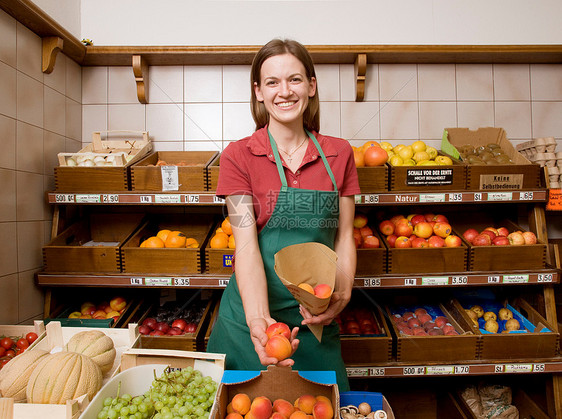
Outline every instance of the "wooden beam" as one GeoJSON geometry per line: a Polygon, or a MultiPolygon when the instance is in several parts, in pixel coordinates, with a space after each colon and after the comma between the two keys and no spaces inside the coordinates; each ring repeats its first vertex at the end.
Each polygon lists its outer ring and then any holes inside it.
{"type": "Polygon", "coordinates": [[[42,38],[42,69],[43,73],[49,74],[53,71],[55,64],[56,56],[59,51],[63,49],[64,41],[59,37],[55,36],[51,36],[42,38]]]}

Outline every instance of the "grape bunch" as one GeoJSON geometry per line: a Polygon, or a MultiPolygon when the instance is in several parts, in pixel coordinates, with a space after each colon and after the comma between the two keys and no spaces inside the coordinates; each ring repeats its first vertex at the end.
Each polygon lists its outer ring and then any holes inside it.
{"type": "Polygon", "coordinates": [[[213,381],[211,377],[203,377],[201,372],[189,366],[180,370],[172,370],[168,367],[160,377],[155,377],[150,389],[142,395],[134,397],[128,394],[118,395],[114,398],[108,396],[104,401],[104,406],[97,416],[97,419],[208,419],[217,389],[217,383],[213,381]]]}

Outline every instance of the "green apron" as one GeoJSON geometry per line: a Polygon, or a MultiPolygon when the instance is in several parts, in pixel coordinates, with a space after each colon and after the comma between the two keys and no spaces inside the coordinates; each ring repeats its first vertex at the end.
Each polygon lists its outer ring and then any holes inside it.
{"type": "MultiPolygon", "coordinates": [[[[334,187],[334,191],[322,191],[293,188],[288,187],[286,178],[277,147],[273,137],[268,134],[282,185],[272,216],[257,236],[267,279],[269,305],[271,317],[277,321],[284,322],[291,328],[300,327],[297,337],[300,341],[299,346],[293,357],[295,363],[292,369],[301,370],[335,370],[340,391],[349,391],[349,386],[345,366],[342,359],[338,325],[334,322],[324,327],[321,343],[317,340],[307,327],[301,325],[302,316],[299,312],[299,304],[282,283],[274,269],[274,255],[284,247],[295,244],[309,242],[319,242],[333,249],[339,217],[339,199],[335,179],[325,156],[315,136],[307,131],[308,135],[316,147],[334,187]]],[[[207,351],[226,354],[226,369],[243,370],[259,370],[267,368],[260,363],[251,340],[234,272],[222,296],[219,315],[208,342],[207,351]]]]}

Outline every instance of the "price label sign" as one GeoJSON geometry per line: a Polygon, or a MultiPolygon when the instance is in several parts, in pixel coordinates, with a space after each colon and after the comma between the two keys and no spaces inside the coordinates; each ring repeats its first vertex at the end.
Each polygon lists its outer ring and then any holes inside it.
{"type": "Polygon", "coordinates": [[[507,373],[529,373],[533,371],[533,364],[505,364],[504,372],[507,373]]]}
{"type": "Polygon", "coordinates": [[[190,195],[185,195],[185,202],[188,203],[192,204],[196,204],[200,202],[200,198],[199,195],[189,194],[190,195]]]}
{"type": "Polygon", "coordinates": [[[519,199],[522,201],[526,201],[533,200],[533,192],[531,191],[527,191],[529,192],[520,192],[519,195],[519,199]]]}
{"type": "Polygon", "coordinates": [[[466,365],[467,366],[461,365],[463,366],[455,366],[454,369],[454,373],[458,375],[470,374],[470,366],[466,365]]]}
{"type": "Polygon", "coordinates": [[[503,277],[503,281],[501,281],[505,284],[509,284],[528,283],[529,281],[529,275],[504,275],[503,277]]]}
{"type": "Polygon", "coordinates": [[[451,285],[467,285],[468,283],[468,277],[466,276],[452,276],[451,279],[451,285]]]}
{"type": "Polygon", "coordinates": [[[462,202],[463,198],[463,194],[461,193],[450,193],[448,197],[449,198],[448,201],[451,202],[462,202]]]}
{"type": "Polygon", "coordinates": [[[361,204],[362,202],[362,195],[355,195],[355,204],[361,204]]]}
{"type": "Polygon", "coordinates": [[[101,196],[98,194],[77,194],[75,198],[76,199],[76,203],[100,203],[101,201],[101,196]]]}
{"type": "Polygon", "coordinates": [[[379,203],[379,195],[371,194],[364,196],[365,201],[363,202],[368,203],[373,203],[371,204],[379,203]]]}
{"type": "Polygon", "coordinates": [[[217,196],[213,196],[213,203],[219,204],[223,204],[225,203],[225,199],[217,196]]]}
{"type": "Polygon", "coordinates": [[[130,285],[137,286],[142,286],[143,284],[143,278],[133,277],[131,277],[130,280],[130,285]]]}
{"type": "Polygon", "coordinates": [[[142,195],[140,196],[139,197],[139,202],[142,203],[146,204],[148,203],[152,203],[152,196],[148,195],[142,195]]]}
{"type": "Polygon", "coordinates": [[[483,200],[483,196],[482,193],[474,193],[473,200],[477,202],[483,200]]]}
{"type": "Polygon", "coordinates": [[[75,198],[74,194],[56,194],[55,197],[55,202],[58,203],[71,203],[75,202],[75,198]]]}
{"type": "Polygon", "coordinates": [[[226,287],[229,283],[229,279],[219,279],[218,284],[219,286],[226,287]]]}
{"type": "Polygon", "coordinates": [[[420,194],[419,197],[419,202],[429,203],[444,202],[445,202],[445,194],[420,194]]]}
{"type": "Polygon", "coordinates": [[[512,193],[510,192],[488,192],[488,200],[491,201],[511,201],[512,199],[512,193]]]}
{"type": "Polygon", "coordinates": [[[385,368],[369,368],[369,376],[380,377],[384,376],[385,374],[385,368]]]}
{"type": "Polygon", "coordinates": [[[416,278],[405,278],[404,281],[404,285],[407,286],[416,286],[417,283],[416,278]]]}
{"type": "Polygon", "coordinates": [[[347,377],[364,377],[368,376],[369,372],[370,371],[366,368],[348,368],[346,369],[347,373],[347,377]]]}
{"type": "Polygon", "coordinates": [[[168,286],[172,285],[172,283],[171,278],[145,278],[145,285],[148,286],[168,286]]]}
{"type": "Polygon", "coordinates": [[[553,274],[551,273],[547,273],[549,274],[538,274],[537,277],[537,282],[542,283],[548,283],[553,282],[553,274]]]}
{"type": "Polygon", "coordinates": [[[449,278],[447,277],[422,277],[422,285],[427,286],[439,286],[448,285],[448,282],[449,278]]]}
{"type": "Polygon", "coordinates": [[[491,284],[499,284],[500,282],[500,276],[498,275],[491,275],[493,276],[488,276],[488,283],[491,284]]]}
{"type": "Polygon", "coordinates": [[[119,195],[117,194],[106,194],[102,195],[102,202],[111,204],[114,203],[119,203],[119,195]]]}
{"type": "Polygon", "coordinates": [[[155,202],[157,203],[170,204],[177,203],[181,203],[181,196],[176,194],[161,194],[155,196],[155,202]]]}
{"type": "Polygon", "coordinates": [[[381,286],[381,279],[379,278],[365,278],[364,281],[364,285],[362,285],[366,288],[379,287],[381,286]]]}
{"type": "Polygon", "coordinates": [[[174,286],[185,287],[189,287],[190,285],[190,279],[188,278],[174,278],[173,277],[172,282],[174,286]]]}
{"type": "Polygon", "coordinates": [[[454,374],[455,370],[454,366],[430,366],[426,367],[426,374],[429,375],[450,375],[454,374]]]}
{"type": "Polygon", "coordinates": [[[178,166],[161,166],[162,190],[163,191],[176,191],[179,189],[178,172],[178,166]]]}
{"type": "Polygon", "coordinates": [[[408,376],[425,375],[426,371],[426,367],[407,367],[403,368],[403,374],[404,376],[408,376]]]}
{"type": "Polygon", "coordinates": [[[562,189],[549,189],[548,200],[546,207],[547,210],[556,211],[562,211],[562,189]]]}
{"type": "Polygon", "coordinates": [[[543,363],[539,364],[533,364],[533,368],[532,371],[538,373],[544,373],[545,371],[545,364],[543,363]]]}
{"type": "Polygon", "coordinates": [[[504,365],[494,365],[494,373],[503,373],[504,371],[504,365]]]}

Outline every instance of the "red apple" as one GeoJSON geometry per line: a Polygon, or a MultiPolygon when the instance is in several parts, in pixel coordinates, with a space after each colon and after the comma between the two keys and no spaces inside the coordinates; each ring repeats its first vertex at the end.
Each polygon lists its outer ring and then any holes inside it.
{"type": "Polygon", "coordinates": [[[395,233],[398,236],[404,236],[409,237],[413,232],[413,228],[409,221],[406,219],[402,219],[396,222],[395,233]]]}
{"type": "Polygon", "coordinates": [[[427,332],[429,336],[430,335],[434,336],[439,335],[444,335],[444,333],[442,329],[435,327],[427,332]]]}
{"type": "Polygon", "coordinates": [[[426,213],[425,212],[424,217],[427,222],[433,221],[433,219],[435,216],[435,214],[433,213],[426,213]]]}
{"type": "Polygon", "coordinates": [[[430,248],[435,248],[444,247],[445,245],[445,240],[441,237],[434,235],[428,239],[428,243],[430,248]]]}
{"type": "Polygon", "coordinates": [[[170,329],[169,325],[165,322],[158,322],[156,325],[155,330],[161,331],[162,333],[166,334],[169,330],[170,329]]]}
{"type": "Polygon", "coordinates": [[[468,228],[463,234],[463,238],[469,242],[470,243],[472,243],[473,239],[479,234],[477,230],[473,228],[468,228]]]}
{"type": "Polygon", "coordinates": [[[92,314],[92,318],[97,319],[106,319],[106,317],[107,313],[103,310],[97,310],[92,314]]]}
{"type": "Polygon", "coordinates": [[[379,225],[379,231],[383,234],[388,236],[394,234],[395,226],[395,225],[392,221],[388,220],[383,220],[379,225]]]}
{"type": "Polygon", "coordinates": [[[171,327],[167,333],[169,335],[179,335],[183,334],[183,330],[177,327],[171,327]]]}
{"type": "Polygon", "coordinates": [[[416,318],[412,318],[408,320],[407,323],[410,328],[419,327],[421,327],[421,322],[416,318]]]}
{"type": "Polygon", "coordinates": [[[492,240],[497,236],[493,231],[484,229],[486,230],[481,231],[480,235],[481,234],[485,234],[489,236],[490,238],[490,240],[492,240]]]}
{"type": "Polygon", "coordinates": [[[503,236],[496,236],[492,241],[492,245],[510,245],[509,239],[507,237],[503,236]]]}
{"type": "Polygon", "coordinates": [[[414,226],[419,223],[421,222],[425,222],[425,217],[421,214],[416,214],[410,219],[410,223],[414,226]]]}
{"type": "Polygon", "coordinates": [[[451,234],[452,230],[450,224],[446,223],[436,222],[436,223],[433,227],[433,232],[438,236],[444,238],[451,234]]]}
{"type": "Polygon", "coordinates": [[[126,300],[122,297],[118,296],[110,300],[109,304],[111,308],[115,311],[119,311],[123,309],[127,304],[126,300]]]}
{"type": "Polygon", "coordinates": [[[162,336],[166,334],[160,330],[154,330],[149,333],[150,336],[162,336]]]}
{"type": "Polygon", "coordinates": [[[142,325],[148,326],[151,330],[155,329],[157,323],[156,319],[149,317],[142,322],[142,325]]]}
{"type": "Polygon", "coordinates": [[[496,237],[498,234],[498,230],[496,228],[492,227],[486,227],[485,230],[490,231],[492,231],[495,235],[496,237]]]}
{"type": "Polygon", "coordinates": [[[456,332],[454,327],[450,324],[446,323],[442,328],[443,333],[446,334],[450,333],[451,332],[456,332]]]}
{"type": "Polygon", "coordinates": [[[172,323],[172,328],[178,328],[183,331],[187,325],[187,321],[183,319],[175,319],[172,323]]]}
{"type": "Polygon", "coordinates": [[[411,242],[408,237],[403,236],[399,236],[401,237],[396,238],[395,245],[394,247],[399,248],[410,248],[411,246],[411,242]]]}
{"type": "Polygon", "coordinates": [[[388,236],[387,237],[386,239],[389,246],[389,247],[394,248],[397,237],[397,236],[393,234],[388,236]]]}
{"type": "Polygon", "coordinates": [[[479,234],[472,240],[471,244],[474,246],[487,246],[491,245],[491,239],[489,235],[487,234],[479,234]]]}
{"type": "Polygon", "coordinates": [[[526,231],[522,233],[526,245],[535,244],[537,243],[537,239],[536,234],[530,231],[526,231]]]}
{"type": "Polygon", "coordinates": [[[424,248],[429,247],[429,244],[427,239],[420,237],[416,237],[416,238],[412,240],[411,245],[412,248],[424,248]]]}
{"type": "Polygon", "coordinates": [[[429,238],[433,233],[433,229],[430,223],[429,223],[425,221],[421,221],[414,225],[413,233],[418,237],[423,238],[429,238]]]}
{"type": "Polygon", "coordinates": [[[353,233],[355,243],[355,247],[358,248],[361,246],[363,238],[362,237],[360,233],[360,230],[356,228],[354,228],[353,233]]]}
{"type": "Polygon", "coordinates": [[[423,328],[427,331],[428,331],[436,327],[436,324],[432,321],[428,321],[424,323],[423,324],[423,328]]]}
{"type": "Polygon", "coordinates": [[[360,233],[362,237],[371,236],[373,235],[373,233],[372,229],[368,226],[363,226],[365,227],[360,228],[360,233]]]}
{"type": "Polygon", "coordinates": [[[423,314],[419,314],[417,318],[421,324],[424,324],[432,321],[432,318],[429,314],[425,313],[421,313],[423,314]]]}
{"type": "Polygon", "coordinates": [[[418,317],[423,314],[428,314],[426,309],[424,308],[420,307],[415,309],[414,314],[418,317]]]}
{"type": "Polygon", "coordinates": [[[436,326],[441,328],[448,323],[448,319],[446,317],[442,316],[438,316],[435,318],[435,322],[436,326]]]}
{"type": "Polygon", "coordinates": [[[353,222],[353,226],[356,228],[360,228],[359,229],[363,227],[367,224],[368,220],[367,216],[363,214],[357,213],[359,214],[355,214],[353,222]]]}
{"type": "Polygon", "coordinates": [[[501,236],[507,237],[509,233],[509,230],[505,227],[500,227],[497,229],[497,233],[500,237],[501,236]]]}
{"type": "Polygon", "coordinates": [[[511,245],[524,245],[525,243],[525,239],[523,235],[524,234],[518,231],[517,232],[513,232],[509,234],[507,238],[510,242],[511,245]]]}
{"type": "Polygon", "coordinates": [[[445,238],[445,247],[460,247],[462,244],[461,238],[455,235],[450,235],[445,238]]]}
{"type": "Polygon", "coordinates": [[[195,333],[197,329],[197,324],[192,322],[190,324],[189,322],[184,330],[187,333],[195,333]]]}
{"type": "Polygon", "coordinates": [[[418,327],[413,329],[413,334],[416,336],[425,336],[429,334],[421,327],[418,327]]]}
{"type": "Polygon", "coordinates": [[[392,216],[389,220],[395,224],[396,224],[396,222],[402,219],[406,219],[405,218],[403,215],[399,214],[392,216]]]}
{"type": "Polygon", "coordinates": [[[412,312],[405,312],[402,316],[403,320],[407,322],[409,319],[414,318],[416,317],[414,313],[412,312]]]}
{"type": "Polygon", "coordinates": [[[140,325],[138,329],[139,333],[143,335],[148,335],[152,330],[151,328],[145,325],[140,325]]]}
{"type": "Polygon", "coordinates": [[[365,237],[362,246],[364,248],[379,248],[380,244],[379,240],[376,236],[370,235],[365,237]]]}
{"type": "Polygon", "coordinates": [[[442,214],[438,214],[434,216],[432,220],[437,222],[438,223],[442,223],[449,224],[447,217],[442,214]]]}

